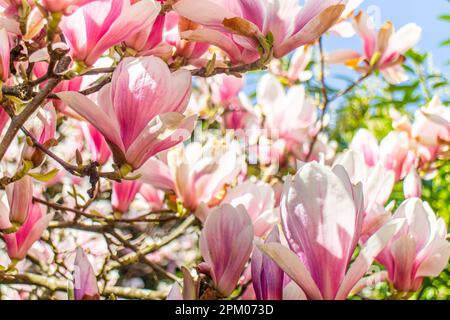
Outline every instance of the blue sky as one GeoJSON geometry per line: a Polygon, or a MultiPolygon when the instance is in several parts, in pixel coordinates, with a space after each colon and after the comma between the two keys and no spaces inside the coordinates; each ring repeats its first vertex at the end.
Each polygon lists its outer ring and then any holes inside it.
{"type": "MultiPolygon", "coordinates": [[[[448,75],[450,75],[450,65],[446,65],[446,61],[450,60],[450,47],[440,47],[439,43],[450,37],[450,23],[439,20],[437,17],[442,14],[450,14],[450,2],[446,0],[365,0],[362,6],[363,9],[371,11],[379,10],[381,21],[385,21],[389,20],[393,22],[397,29],[410,22],[415,22],[423,28],[423,35],[418,47],[422,51],[431,52],[437,67],[448,75]]],[[[350,48],[360,48],[360,41],[356,38],[346,41],[340,39],[329,37],[326,44],[327,49],[350,48]]]]}

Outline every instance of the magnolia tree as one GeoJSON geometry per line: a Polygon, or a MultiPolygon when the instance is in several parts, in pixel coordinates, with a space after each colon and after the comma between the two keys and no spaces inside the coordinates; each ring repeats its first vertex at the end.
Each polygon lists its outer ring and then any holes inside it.
{"type": "Polygon", "coordinates": [[[225,299],[288,300],[307,299],[449,299],[448,283],[450,246],[447,240],[449,209],[450,110],[444,100],[449,97],[447,78],[432,67],[429,56],[413,50],[421,35],[421,28],[412,22],[395,30],[393,23],[380,21],[381,15],[359,10],[362,0],[197,0],[3,0],[0,21],[1,132],[0,271],[0,299],[155,299],[190,300],[225,299]],[[348,48],[328,53],[325,44],[328,37],[360,37],[363,48],[348,48]]]}

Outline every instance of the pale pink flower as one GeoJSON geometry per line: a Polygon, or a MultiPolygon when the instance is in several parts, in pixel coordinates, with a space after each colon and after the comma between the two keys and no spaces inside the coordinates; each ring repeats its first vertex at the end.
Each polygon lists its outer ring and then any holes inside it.
{"type": "Polygon", "coordinates": [[[403,220],[395,220],[387,224],[371,237],[361,249],[355,261],[350,265],[351,260],[360,238],[363,219],[363,197],[361,184],[354,186],[351,182],[344,168],[338,165],[332,170],[315,162],[310,162],[301,167],[295,177],[287,179],[281,205],[281,211],[283,231],[289,245],[289,249],[278,243],[258,244],[259,248],[276,262],[292,280],[296,282],[308,299],[316,299],[337,300],[346,299],[353,288],[368,270],[374,259],[403,224],[403,220]]]}
{"type": "Polygon", "coordinates": [[[37,204],[30,204],[29,210],[27,216],[25,223],[19,228],[17,232],[9,234],[3,234],[3,239],[6,243],[8,255],[11,259],[20,260],[24,259],[32,245],[39,239],[53,217],[53,213],[47,215],[43,213],[43,209],[37,204]]]}
{"type": "Polygon", "coordinates": [[[142,183],[138,181],[127,181],[125,180],[121,182],[113,182],[112,189],[112,201],[111,199],[113,210],[116,212],[122,213],[126,213],[129,209],[131,204],[134,200],[142,185],[142,183]]]}
{"type": "Polygon", "coordinates": [[[6,186],[6,190],[8,206],[7,206],[0,200],[0,230],[4,230],[11,229],[15,225],[20,225],[24,224],[27,218],[32,199],[33,192],[32,177],[26,176],[19,180],[6,186]]]}
{"type": "MultiPolygon", "coordinates": [[[[259,248],[255,248],[252,255],[251,266],[252,283],[256,296],[256,300],[282,300],[283,298],[284,271],[273,261],[262,252],[259,248]]],[[[265,243],[280,243],[278,228],[274,228],[265,241],[265,243]]]]}
{"type": "Polygon", "coordinates": [[[418,43],[421,37],[422,29],[414,23],[407,24],[396,32],[391,22],[386,23],[378,30],[370,17],[365,12],[361,12],[354,18],[354,28],[362,39],[364,50],[362,54],[358,52],[350,50],[343,50],[330,54],[327,58],[328,63],[343,63],[362,72],[366,72],[372,68],[378,68],[389,83],[396,84],[400,83],[408,79],[402,65],[405,59],[404,54],[418,43]]]}
{"type": "Polygon", "coordinates": [[[272,75],[268,74],[263,76],[258,85],[257,92],[257,102],[262,108],[265,118],[265,128],[269,130],[269,134],[273,140],[283,140],[288,151],[299,149],[301,145],[309,142],[315,127],[317,116],[317,106],[311,98],[307,97],[303,86],[292,86],[286,94],[282,84],[272,75]]]}
{"type": "Polygon", "coordinates": [[[410,147],[410,138],[406,132],[391,131],[380,143],[380,160],[384,167],[389,170],[392,170],[395,174],[396,181],[403,179],[409,172],[411,167],[414,165],[416,157],[410,147]]]}
{"type": "Polygon", "coordinates": [[[0,80],[5,81],[9,78],[10,74],[10,53],[11,49],[10,46],[8,33],[6,29],[4,28],[0,28],[0,80]]]}
{"type": "Polygon", "coordinates": [[[200,237],[200,249],[206,265],[201,269],[208,269],[217,290],[225,297],[229,296],[235,288],[253,249],[253,227],[252,222],[244,207],[240,206],[235,208],[227,204],[225,204],[213,210],[206,221],[200,237]]]}
{"type": "MultiPolygon", "coordinates": [[[[30,132],[37,141],[41,144],[45,146],[50,143],[51,145],[56,133],[56,129],[57,115],[52,103],[48,103],[45,107],[40,110],[37,115],[33,120],[31,124],[30,132]]],[[[35,147],[25,144],[22,153],[22,159],[32,162],[34,167],[38,167],[43,162],[45,158],[45,154],[39,149],[35,147]]]]}
{"type": "Polygon", "coordinates": [[[119,165],[129,164],[133,169],[137,169],[144,164],[146,160],[158,153],[171,147],[187,139],[192,131],[196,120],[195,116],[187,118],[182,115],[186,108],[191,93],[191,74],[185,70],[180,70],[172,73],[163,61],[155,57],[144,57],[142,58],[126,58],[119,65],[113,75],[112,83],[103,87],[98,96],[98,105],[80,93],[74,92],[65,92],[57,94],[60,98],[88,121],[104,136],[110,147],[115,161],[119,165]]]}
{"type": "Polygon", "coordinates": [[[149,206],[151,211],[152,210],[162,210],[164,204],[165,192],[161,190],[159,190],[148,184],[143,184],[139,191],[139,192],[145,200],[149,206]]]}
{"type": "Polygon", "coordinates": [[[437,219],[436,215],[428,204],[417,198],[413,198],[407,200],[398,208],[393,217],[396,218],[403,218],[407,221],[405,225],[401,230],[389,243],[387,247],[378,255],[377,260],[386,267],[389,273],[389,279],[394,285],[396,289],[402,292],[414,292],[420,289],[423,282],[424,277],[437,277],[447,266],[450,255],[450,245],[446,239],[447,233],[447,228],[442,218],[437,219]]]}
{"type": "Polygon", "coordinates": [[[365,162],[369,166],[374,166],[378,162],[379,158],[379,146],[377,140],[371,132],[366,129],[359,129],[354,136],[350,146],[350,149],[357,151],[364,155],[365,162]]]}
{"type": "Polygon", "coordinates": [[[152,6],[147,3],[151,0],[141,1],[131,4],[129,0],[97,0],[80,7],[72,14],[68,16],[64,16],[60,25],[65,38],[71,50],[72,57],[76,61],[82,62],[88,66],[93,65],[102,54],[111,47],[120,43],[147,26],[147,21],[153,18],[156,10],[159,13],[157,5],[152,6]]]}
{"type": "Polygon", "coordinates": [[[422,183],[421,178],[416,169],[414,168],[413,167],[405,178],[403,182],[403,191],[405,198],[420,198],[422,194],[422,183]]]}
{"type": "Polygon", "coordinates": [[[345,9],[342,13],[338,23],[333,26],[330,30],[331,33],[335,34],[344,38],[349,38],[354,36],[356,32],[352,24],[348,19],[352,16],[355,10],[361,5],[364,0],[348,0],[345,9]]]}
{"type": "Polygon", "coordinates": [[[100,300],[100,295],[96,277],[93,269],[84,251],[81,247],[77,247],[76,252],[76,256],[74,264],[73,280],[74,292],[74,296],[75,300],[100,300]]]}
{"type": "Polygon", "coordinates": [[[213,81],[211,85],[213,101],[216,103],[220,104],[225,108],[231,105],[239,105],[239,94],[244,87],[245,83],[243,78],[239,78],[231,75],[219,75],[214,77],[213,81]]]}
{"type": "Polygon", "coordinates": [[[82,121],[81,126],[82,131],[87,144],[88,148],[92,155],[92,160],[97,162],[101,165],[104,165],[108,160],[111,154],[111,152],[105,139],[103,136],[95,127],[88,123],[82,121]]]}
{"type": "MultiPolygon", "coordinates": [[[[203,1],[193,0],[181,0],[174,5],[174,9],[182,16],[200,24],[205,27],[188,33],[182,33],[182,37],[192,40],[210,43],[224,50],[233,62],[250,62],[255,60],[259,57],[258,49],[259,45],[255,38],[249,38],[242,35],[251,33],[255,36],[264,37],[270,34],[273,36],[274,56],[279,58],[284,56],[294,49],[313,42],[329,29],[339,18],[344,10],[346,1],[340,0],[308,0],[302,8],[296,0],[273,1],[265,0],[261,1],[237,0],[230,1],[224,0],[207,0],[203,1]],[[225,19],[237,18],[248,20],[248,30],[229,30],[224,25],[225,19]]],[[[235,29],[242,29],[237,24],[235,29]]],[[[234,20],[228,20],[232,25],[234,20]]]]}
{"type": "Polygon", "coordinates": [[[64,12],[73,7],[83,5],[92,1],[93,0],[41,0],[42,6],[47,10],[51,12],[64,12]]]}

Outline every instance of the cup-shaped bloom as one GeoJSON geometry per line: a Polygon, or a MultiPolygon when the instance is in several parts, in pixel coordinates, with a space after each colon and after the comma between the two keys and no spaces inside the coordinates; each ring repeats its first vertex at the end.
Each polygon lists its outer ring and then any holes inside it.
{"type": "Polygon", "coordinates": [[[129,47],[139,52],[144,52],[150,50],[155,47],[162,42],[163,29],[164,29],[165,16],[159,14],[161,7],[160,3],[152,0],[144,0],[142,1],[147,2],[148,6],[155,7],[152,11],[152,15],[145,21],[145,26],[138,32],[134,34],[126,39],[125,44],[129,47]]]}
{"type": "Polygon", "coordinates": [[[416,158],[414,154],[410,149],[410,138],[406,132],[402,132],[392,131],[381,141],[380,146],[380,160],[386,169],[391,170],[395,173],[396,182],[403,179],[409,172],[414,163],[416,158]]]}
{"type": "Polygon", "coordinates": [[[232,104],[239,104],[239,100],[238,96],[240,92],[244,87],[244,79],[240,78],[230,75],[219,75],[214,78],[211,86],[213,99],[215,103],[220,103],[223,107],[228,107],[232,104]]]}
{"type": "Polygon", "coordinates": [[[227,203],[235,207],[240,205],[244,206],[253,222],[255,235],[259,237],[264,236],[279,220],[279,214],[278,209],[275,208],[275,195],[273,190],[270,185],[263,183],[258,184],[248,181],[246,181],[227,191],[227,194],[221,203],[227,203]]]}
{"type": "Polygon", "coordinates": [[[378,142],[374,135],[370,131],[366,129],[359,129],[355,134],[352,140],[350,147],[351,150],[357,151],[363,154],[365,161],[367,165],[372,167],[378,162],[379,158],[379,147],[378,142]]]}
{"type": "Polygon", "coordinates": [[[420,198],[422,194],[422,183],[421,178],[419,174],[415,168],[412,168],[408,174],[405,178],[403,182],[403,191],[405,198],[420,198]]]}
{"type": "Polygon", "coordinates": [[[95,127],[88,123],[82,121],[81,126],[82,132],[87,144],[88,148],[92,155],[92,160],[97,162],[101,165],[104,165],[108,160],[111,154],[111,152],[105,139],[103,136],[95,127]]]}
{"type": "Polygon", "coordinates": [[[411,132],[412,136],[418,140],[418,141],[426,146],[433,147],[439,146],[443,142],[450,142],[450,110],[441,101],[438,96],[435,96],[426,107],[422,108],[416,112],[414,124],[412,125],[411,132]]]}
{"type": "MultiPolygon", "coordinates": [[[[257,300],[283,300],[284,275],[284,271],[273,261],[257,248],[255,248],[252,255],[251,266],[252,282],[255,292],[257,300]]],[[[279,232],[277,228],[274,228],[265,241],[265,243],[280,243],[279,236],[279,232]]]]}
{"type": "Polygon", "coordinates": [[[421,37],[422,29],[414,23],[407,24],[396,32],[392,22],[387,22],[378,30],[373,21],[366,13],[361,11],[354,19],[354,28],[361,38],[363,42],[364,52],[361,54],[355,51],[349,50],[341,50],[330,55],[328,59],[329,63],[343,63],[360,71],[366,72],[371,68],[375,68],[379,69],[387,81],[393,84],[397,84],[407,80],[408,78],[402,67],[402,65],[405,60],[404,54],[418,43],[421,37]]]}
{"type": "Polygon", "coordinates": [[[25,223],[21,226],[17,232],[3,235],[3,239],[6,244],[8,254],[11,259],[20,260],[24,259],[31,246],[39,239],[53,217],[53,214],[44,215],[42,208],[37,204],[31,204],[27,216],[25,223]]]}
{"type": "Polygon", "coordinates": [[[131,204],[134,200],[142,185],[142,183],[138,181],[129,181],[125,180],[121,182],[113,182],[112,191],[112,206],[115,212],[124,213],[128,211],[131,204]]]}
{"type": "Polygon", "coordinates": [[[63,17],[60,26],[64,36],[71,50],[72,57],[76,61],[82,62],[88,66],[92,66],[103,53],[113,46],[119,44],[134,34],[140,31],[147,26],[146,22],[153,17],[158,7],[157,5],[147,5],[150,0],[142,1],[131,4],[129,0],[97,0],[86,4],[78,8],[73,14],[63,17]]]}
{"type": "Polygon", "coordinates": [[[201,203],[214,205],[218,203],[223,196],[222,191],[236,179],[242,168],[243,159],[240,153],[239,145],[235,144],[224,145],[219,141],[213,141],[212,139],[205,145],[198,143],[192,143],[185,147],[181,146],[169,151],[168,156],[168,165],[174,182],[175,190],[178,198],[187,209],[196,210],[201,203]]]}
{"type": "Polygon", "coordinates": [[[315,124],[317,119],[317,107],[312,99],[306,96],[305,90],[303,86],[293,86],[287,93],[279,81],[272,75],[268,74],[263,77],[258,84],[257,97],[258,104],[262,107],[265,118],[265,126],[269,131],[272,138],[283,140],[288,151],[293,151],[300,148],[300,146],[309,140],[311,131],[315,124]]]}
{"type": "Polygon", "coordinates": [[[74,265],[73,279],[74,291],[74,296],[75,300],[100,300],[100,295],[96,277],[93,269],[84,251],[80,246],[76,250],[76,255],[74,265]]]}
{"type": "Polygon", "coordinates": [[[103,87],[98,96],[98,106],[92,101],[80,93],[74,92],[67,92],[59,93],[58,96],[97,129],[105,138],[109,145],[117,165],[129,164],[134,170],[143,165],[145,161],[154,155],[175,145],[187,139],[192,131],[196,120],[194,116],[187,118],[182,115],[187,105],[191,90],[191,76],[189,71],[182,70],[172,73],[163,61],[155,57],[145,57],[141,58],[126,58],[119,65],[113,75],[112,83],[103,87]]]}
{"type": "Polygon", "coordinates": [[[344,168],[336,165],[333,170],[314,162],[303,165],[294,178],[290,178],[286,181],[281,203],[281,212],[283,232],[291,250],[277,243],[259,244],[260,249],[273,259],[304,292],[308,299],[315,299],[338,300],[346,298],[356,284],[364,275],[370,267],[375,257],[385,246],[394,234],[401,228],[403,221],[394,221],[387,224],[371,237],[361,249],[358,257],[348,269],[360,237],[363,218],[363,200],[361,183],[356,186],[352,185],[344,168]]]}
{"type": "Polygon", "coordinates": [[[9,219],[11,223],[15,223],[21,225],[26,221],[29,211],[29,209],[32,203],[33,190],[32,177],[26,176],[14,183],[10,184],[6,187],[6,191],[9,205],[9,219]]]}
{"type": "Polygon", "coordinates": [[[337,157],[334,164],[343,166],[348,174],[352,183],[355,184],[362,183],[364,199],[364,220],[362,230],[362,241],[364,241],[386,223],[391,217],[391,213],[384,208],[393,190],[395,182],[395,176],[393,171],[385,169],[381,163],[378,163],[372,167],[367,164],[362,153],[352,150],[350,150],[337,157]]]}
{"type": "MultiPolygon", "coordinates": [[[[56,130],[57,115],[53,105],[50,103],[38,112],[38,113],[31,125],[30,132],[39,143],[45,146],[48,146],[48,144],[52,144],[55,136],[56,130]]],[[[45,158],[45,154],[40,150],[36,147],[25,144],[25,145],[22,151],[22,159],[29,161],[31,161],[34,167],[41,165],[45,158]]]]}
{"type": "Polygon", "coordinates": [[[390,280],[394,285],[396,289],[402,292],[414,292],[420,289],[423,282],[424,277],[437,277],[447,266],[450,255],[450,245],[446,239],[447,233],[447,228],[442,218],[437,219],[436,215],[428,204],[417,198],[411,198],[402,203],[395,213],[393,218],[406,218],[406,224],[396,236],[390,241],[388,245],[380,254],[376,260],[385,266],[388,271],[390,280]]]}
{"type": "Polygon", "coordinates": [[[331,27],[340,17],[345,7],[345,0],[307,1],[301,8],[297,0],[286,0],[275,3],[269,0],[256,1],[242,0],[229,1],[225,0],[214,1],[180,0],[173,7],[180,15],[200,24],[206,28],[192,32],[187,36],[197,41],[210,43],[219,47],[229,54],[231,60],[246,61],[258,59],[258,44],[255,38],[244,37],[243,35],[264,36],[272,35],[274,47],[274,56],[278,58],[282,57],[294,49],[306,44],[312,43],[331,27]],[[236,20],[238,17],[247,21],[236,20]]]}
{"type": "Polygon", "coordinates": [[[200,237],[200,250],[217,290],[225,297],[229,296],[235,288],[253,249],[253,227],[252,222],[244,207],[240,206],[236,208],[228,204],[224,204],[213,211],[208,217],[206,221],[200,237]]]}

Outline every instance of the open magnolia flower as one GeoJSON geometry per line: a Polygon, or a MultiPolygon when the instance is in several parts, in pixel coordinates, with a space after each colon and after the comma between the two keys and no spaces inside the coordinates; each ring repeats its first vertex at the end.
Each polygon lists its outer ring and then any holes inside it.
{"type": "Polygon", "coordinates": [[[189,72],[182,70],[172,73],[163,61],[155,57],[127,58],[119,65],[113,76],[112,83],[104,87],[98,97],[98,105],[83,95],[77,92],[64,92],[57,94],[60,98],[94,126],[105,138],[111,148],[116,164],[121,165],[130,165],[133,169],[137,169],[144,164],[147,159],[187,139],[194,128],[196,117],[192,116],[187,118],[182,115],[187,105],[191,90],[191,78],[189,72]]]}
{"type": "Polygon", "coordinates": [[[333,170],[313,162],[304,165],[293,178],[289,178],[286,182],[281,203],[281,212],[283,231],[290,248],[277,243],[259,244],[259,248],[276,262],[292,280],[301,288],[308,299],[346,299],[354,287],[367,271],[376,257],[400,229],[405,221],[401,219],[393,220],[385,225],[366,242],[355,261],[350,265],[351,260],[361,235],[363,218],[363,202],[362,185],[353,186],[344,168],[338,165],[333,170]]]}
{"type": "Polygon", "coordinates": [[[271,1],[267,0],[258,1],[238,0],[229,1],[221,0],[217,1],[211,0],[200,1],[194,0],[181,0],[176,2],[174,8],[180,15],[204,26],[204,28],[186,32],[181,34],[185,39],[201,42],[207,42],[215,45],[224,50],[233,62],[251,62],[257,60],[259,56],[257,37],[270,37],[273,42],[275,57],[282,57],[298,47],[314,42],[338,20],[345,8],[346,0],[332,0],[320,1],[314,0],[306,1],[302,8],[296,0],[271,1]]]}
{"type": "Polygon", "coordinates": [[[407,77],[402,67],[405,60],[404,54],[418,43],[421,37],[422,30],[417,24],[413,23],[407,24],[396,32],[391,22],[386,22],[378,31],[373,21],[365,12],[361,11],[354,19],[354,28],[362,39],[364,50],[362,54],[356,51],[348,50],[338,51],[329,55],[326,60],[330,63],[343,63],[361,72],[366,73],[374,69],[379,69],[387,81],[393,84],[397,84],[407,80],[407,77]]]}

